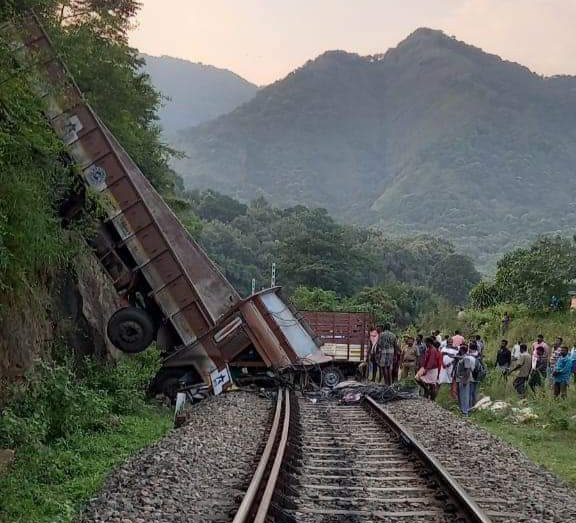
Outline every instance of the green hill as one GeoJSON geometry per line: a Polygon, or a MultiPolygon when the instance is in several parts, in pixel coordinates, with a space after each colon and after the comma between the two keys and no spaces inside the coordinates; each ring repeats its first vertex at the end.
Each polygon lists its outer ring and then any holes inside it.
{"type": "Polygon", "coordinates": [[[393,234],[433,233],[451,240],[486,268],[499,254],[541,233],[571,231],[576,218],[576,77],[543,78],[522,67],[430,29],[419,29],[395,48],[382,55],[364,57],[342,51],[327,52],[260,92],[250,101],[223,117],[182,132],[175,144],[189,156],[175,165],[189,187],[213,188],[246,201],[261,195],[281,207],[299,204],[326,207],[339,221],[375,226],[393,234]]]}
{"type": "Polygon", "coordinates": [[[163,55],[159,57],[142,55],[145,62],[144,70],[150,75],[152,84],[167,98],[158,112],[162,126],[167,136],[181,130],[215,118],[232,110],[253,97],[258,87],[228,70],[163,55]]]}

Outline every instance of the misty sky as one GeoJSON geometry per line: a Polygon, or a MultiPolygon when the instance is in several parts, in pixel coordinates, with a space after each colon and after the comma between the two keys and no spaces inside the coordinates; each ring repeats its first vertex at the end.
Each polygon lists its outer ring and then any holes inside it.
{"type": "Polygon", "coordinates": [[[576,0],[141,0],[143,7],[139,17],[139,26],[132,32],[131,43],[144,52],[155,55],[165,54],[230,69],[253,82],[262,85],[283,77],[292,70],[326,50],[341,49],[362,54],[380,53],[395,45],[415,29],[424,26],[443,30],[447,33],[506,59],[519,62],[542,74],[576,74],[576,0]]]}

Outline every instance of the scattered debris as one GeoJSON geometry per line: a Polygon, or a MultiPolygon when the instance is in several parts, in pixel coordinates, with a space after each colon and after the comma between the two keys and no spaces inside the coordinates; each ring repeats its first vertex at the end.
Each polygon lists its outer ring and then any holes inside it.
{"type": "MultiPolygon", "coordinates": [[[[509,403],[502,401],[492,401],[489,396],[485,396],[476,403],[472,409],[474,410],[481,411],[488,410],[494,413],[499,413],[506,414],[505,420],[506,419],[514,423],[527,423],[539,419],[538,415],[534,413],[532,407],[512,407],[509,403]]],[[[518,405],[525,405],[527,401],[521,400],[518,405]]]]}
{"type": "Polygon", "coordinates": [[[503,411],[511,407],[509,403],[502,401],[492,401],[489,396],[485,396],[478,401],[470,410],[489,410],[493,412],[503,411]]]}
{"type": "Polygon", "coordinates": [[[339,399],[344,402],[350,402],[352,398],[358,397],[357,402],[364,396],[368,396],[381,403],[386,403],[392,401],[418,398],[418,393],[417,388],[400,384],[396,384],[389,386],[382,384],[366,383],[350,380],[341,383],[333,388],[325,391],[325,397],[334,398],[339,399]]]}
{"type": "Polygon", "coordinates": [[[484,410],[488,408],[492,403],[492,399],[488,396],[484,396],[470,409],[473,410],[484,410]]]}
{"type": "Polygon", "coordinates": [[[516,423],[527,423],[539,419],[539,416],[533,412],[533,409],[529,407],[523,408],[512,408],[512,415],[508,418],[512,421],[516,423]]]}

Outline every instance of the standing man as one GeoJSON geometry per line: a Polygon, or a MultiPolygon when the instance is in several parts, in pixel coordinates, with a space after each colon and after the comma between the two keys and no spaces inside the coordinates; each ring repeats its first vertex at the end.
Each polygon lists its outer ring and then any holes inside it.
{"type": "Polygon", "coordinates": [[[508,331],[509,325],[510,327],[511,318],[510,314],[507,312],[505,312],[501,322],[502,328],[502,334],[504,334],[508,331]]]}
{"type": "Polygon", "coordinates": [[[422,334],[418,334],[416,338],[416,342],[415,343],[418,361],[417,368],[419,368],[423,357],[426,351],[426,345],[423,340],[423,336],[422,334]]]}
{"type": "Polygon", "coordinates": [[[543,353],[548,364],[550,350],[549,346],[544,340],[544,336],[541,334],[539,334],[536,341],[532,345],[532,356],[533,368],[536,368],[536,363],[539,358],[543,353]]]}
{"type": "Polygon", "coordinates": [[[366,356],[367,368],[367,378],[370,379],[375,382],[378,368],[378,356],[379,334],[377,327],[371,327],[369,335],[369,344],[366,356]]]}
{"type": "Polygon", "coordinates": [[[520,348],[523,343],[522,338],[518,338],[517,342],[513,347],[511,353],[512,364],[515,364],[516,362],[519,358],[521,353],[520,348]]]}
{"type": "Polygon", "coordinates": [[[550,354],[550,368],[554,368],[556,361],[560,356],[561,351],[563,343],[563,338],[561,337],[557,337],[551,349],[550,354]]]}
{"type": "Polygon", "coordinates": [[[481,336],[480,335],[476,335],[475,338],[479,353],[479,357],[483,357],[485,347],[485,343],[481,336]]]}
{"type": "Polygon", "coordinates": [[[572,360],[568,354],[570,350],[565,346],[560,347],[560,355],[555,364],[553,373],[552,374],[553,379],[554,395],[556,397],[561,396],[562,398],[566,398],[568,385],[572,371],[572,360]]]}
{"type": "Polygon", "coordinates": [[[519,396],[523,397],[525,394],[526,384],[528,381],[532,368],[532,359],[530,355],[527,351],[527,345],[522,343],[519,346],[519,356],[512,365],[513,365],[508,374],[511,374],[518,371],[517,377],[513,380],[513,385],[519,396]]]}
{"type": "Polygon", "coordinates": [[[542,386],[547,376],[548,370],[548,346],[543,342],[543,338],[541,335],[537,338],[541,339],[542,343],[533,343],[532,366],[532,370],[529,381],[529,385],[534,392],[537,387],[542,386]]]}
{"type": "Polygon", "coordinates": [[[391,331],[390,323],[385,323],[380,334],[378,346],[379,356],[378,360],[379,364],[381,381],[383,380],[386,385],[391,385],[393,382],[393,370],[395,354],[399,352],[399,345],[396,336],[391,331]]]}
{"type": "Polygon", "coordinates": [[[449,342],[450,342],[450,338],[449,335],[445,334],[447,335],[443,335],[441,344],[440,345],[440,349],[441,351],[447,347],[449,342]]]}
{"type": "Polygon", "coordinates": [[[452,344],[454,347],[458,347],[463,344],[464,344],[465,340],[463,336],[461,334],[459,330],[456,330],[454,335],[452,338],[452,344]]]}
{"type": "Polygon", "coordinates": [[[508,347],[508,340],[502,340],[501,345],[497,353],[496,360],[496,365],[498,369],[502,374],[506,375],[510,367],[511,363],[511,352],[508,347]]]}
{"type": "Polygon", "coordinates": [[[454,369],[455,358],[458,354],[458,348],[453,347],[451,340],[448,340],[448,343],[446,347],[441,349],[442,357],[442,368],[440,373],[438,389],[443,384],[447,384],[451,385],[453,381],[454,369]]]}
{"type": "Polygon", "coordinates": [[[485,368],[479,356],[479,352],[475,341],[472,341],[468,347],[467,357],[471,359],[474,363],[471,379],[469,383],[469,394],[470,392],[469,408],[471,408],[477,403],[477,393],[478,383],[484,378],[485,368]]]}
{"type": "Polygon", "coordinates": [[[406,340],[406,344],[402,351],[401,362],[401,377],[403,380],[407,379],[411,379],[415,376],[417,369],[418,358],[417,351],[414,338],[408,337],[406,340]]]}
{"type": "Polygon", "coordinates": [[[456,367],[455,376],[458,387],[458,397],[460,409],[463,415],[467,417],[471,406],[470,403],[470,384],[472,381],[472,374],[475,364],[475,359],[468,355],[468,346],[464,345],[461,345],[459,351],[456,367]]]}

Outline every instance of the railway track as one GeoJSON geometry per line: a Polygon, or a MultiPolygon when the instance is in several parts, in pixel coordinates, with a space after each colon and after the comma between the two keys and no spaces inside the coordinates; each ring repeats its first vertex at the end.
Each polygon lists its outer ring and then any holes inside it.
{"type": "Polygon", "coordinates": [[[372,399],[366,397],[361,404],[345,406],[330,402],[313,403],[282,389],[278,394],[275,414],[267,443],[258,466],[233,523],[357,523],[380,522],[439,523],[488,523],[492,521],[433,456],[415,440],[411,433],[390,416],[372,399]]]}

